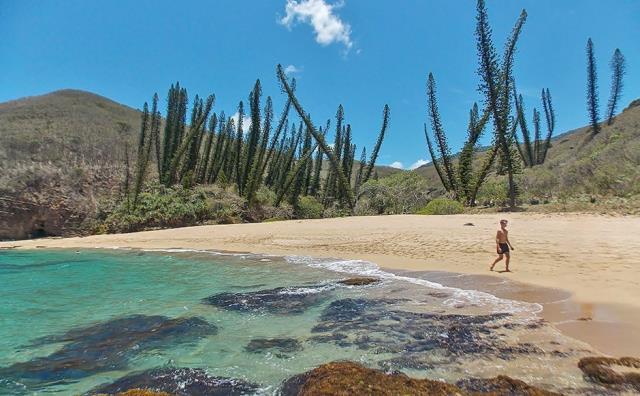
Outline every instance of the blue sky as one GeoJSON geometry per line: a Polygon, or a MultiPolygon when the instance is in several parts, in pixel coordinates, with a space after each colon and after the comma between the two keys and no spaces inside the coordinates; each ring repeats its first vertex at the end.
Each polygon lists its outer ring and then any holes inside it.
{"type": "MultiPolygon", "coordinates": [[[[476,90],[479,80],[475,72],[477,66],[474,36],[475,2],[470,0],[408,0],[396,1],[352,0],[275,0],[233,1],[229,0],[180,2],[149,0],[68,0],[62,1],[0,0],[0,102],[66,88],[87,90],[139,109],[157,91],[163,99],[170,84],[178,79],[191,95],[216,93],[216,109],[232,115],[239,100],[245,100],[256,78],[261,78],[264,94],[273,96],[277,112],[285,101],[275,78],[275,67],[279,62],[295,71],[290,74],[298,78],[298,97],[318,125],[334,115],[337,105],[342,103],[359,147],[371,147],[379,130],[383,106],[387,102],[391,108],[390,128],[378,164],[402,163],[405,168],[428,157],[421,125],[427,120],[425,86],[428,73],[433,72],[437,82],[440,110],[451,145],[456,152],[463,143],[471,103],[481,99],[476,90]]],[[[515,69],[518,88],[524,96],[529,119],[534,105],[540,109],[539,91],[543,88],[550,88],[557,114],[557,133],[586,125],[585,90],[585,47],[588,36],[593,38],[598,65],[601,109],[604,114],[609,92],[610,73],[608,63],[615,48],[620,48],[627,59],[627,73],[621,108],[640,95],[640,73],[635,72],[640,60],[640,0],[601,1],[597,0],[487,0],[487,5],[499,53],[522,7],[530,14],[520,40],[515,69]]]]}

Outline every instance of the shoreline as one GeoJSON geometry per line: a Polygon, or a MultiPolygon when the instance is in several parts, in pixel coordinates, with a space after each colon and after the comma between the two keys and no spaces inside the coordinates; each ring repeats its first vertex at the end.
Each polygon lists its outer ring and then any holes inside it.
{"type": "Polygon", "coordinates": [[[448,286],[484,291],[502,298],[539,303],[543,306],[542,317],[563,333],[592,345],[596,350],[615,356],[640,356],[640,344],[635,334],[640,334],[640,266],[631,264],[640,247],[640,216],[610,217],[593,215],[516,213],[511,214],[436,216],[416,216],[410,215],[286,221],[270,223],[204,226],[74,238],[56,238],[9,242],[0,242],[0,249],[14,247],[21,249],[46,248],[114,248],[169,249],[174,248],[245,252],[283,256],[292,255],[369,261],[390,272],[415,275],[429,274],[430,279],[448,286]],[[512,241],[516,248],[512,261],[513,273],[506,274],[488,272],[497,221],[502,217],[509,218],[512,241]],[[547,246],[545,255],[535,250],[542,245],[547,246]],[[562,241],[553,240],[556,235],[561,235],[562,241]]]}

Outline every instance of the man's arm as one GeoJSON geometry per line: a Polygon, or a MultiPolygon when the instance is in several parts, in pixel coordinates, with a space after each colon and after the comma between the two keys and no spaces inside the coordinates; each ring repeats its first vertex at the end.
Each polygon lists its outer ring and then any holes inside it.
{"type": "Polygon", "coordinates": [[[496,236],[495,241],[496,239],[496,247],[497,251],[501,251],[500,246],[500,238],[501,232],[502,231],[498,230],[496,236]]]}
{"type": "Polygon", "coordinates": [[[511,243],[509,239],[508,235],[507,233],[506,240],[511,250],[515,250],[511,243]]]}

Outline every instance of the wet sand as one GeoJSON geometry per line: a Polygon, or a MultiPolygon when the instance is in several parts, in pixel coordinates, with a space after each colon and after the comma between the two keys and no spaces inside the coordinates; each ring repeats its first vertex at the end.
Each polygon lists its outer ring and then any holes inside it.
{"type": "Polygon", "coordinates": [[[426,279],[440,283],[446,286],[479,290],[504,298],[541,304],[543,308],[541,314],[542,318],[564,333],[574,338],[585,342],[603,353],[614,356],[640,356],[640,309],[630,305],[607,303],[581,303],[574,300],[569,291],[542,287],[506,279],[498,279],[494,276],[486,275],[472,275],[433,271],[422,271],[390,270],[396,274],[426,279]]]}
{"type": "MultiPolygon", "coordinates": [[[[334,219],[285,221],[271,223],[203,226],[125,234],[92,236],[83,238],[46,239],[0,243],[0,248],[13,246],[21,248],[51,247],[72,248],[182,248],[247,252],[283,255],[302,255],[371,261],[391,270],[426,271],[443,271],[475,276],[440,280],[445,284],[487,291],[502,297],[541,303],[544,307],[543,316],[563,331],[577,338],[588,342],[601,351],[613,355],[640,355],[640,316],[640,216],[615,217],[589,214],[542,214],[510,213],[496,214],[441,216],[419,216],[415,215],[338,218],[334,219]],[[495,233],[501,217],[509,219],[510,238],[515,248],[512,259],[512,273],[489,272],[488,268],[495,255],[495,233]],[[463,281],[465,285],[454,284],[463,281]]],[[[500,262],[495,269],[504,268],[500,262]]]]}

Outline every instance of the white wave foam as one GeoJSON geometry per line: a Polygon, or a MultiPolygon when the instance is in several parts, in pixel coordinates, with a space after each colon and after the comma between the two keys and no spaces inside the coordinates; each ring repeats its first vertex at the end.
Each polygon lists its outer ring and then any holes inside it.
{"type": "Polygon", "coordinates": [[[306,265],[313,268],[320,268],[342,273],[347,273],[412,283],[434,289],[444,290],[452,293],[452,297],[445,300],[444,304],[449,307],[470,304],[488,307],[495,313],[502,312],[507,313],[536,314],[542,311],[542,306],[538,304],[500,298],[489,293],[476,290],[469,290],[446,286],[429,280],[394,274],[380,269],[378,265],[370,262],[359,260],[341,260],[319,259],[302,256],[288,256],[284,258],[290,263],[306,265]]]}

